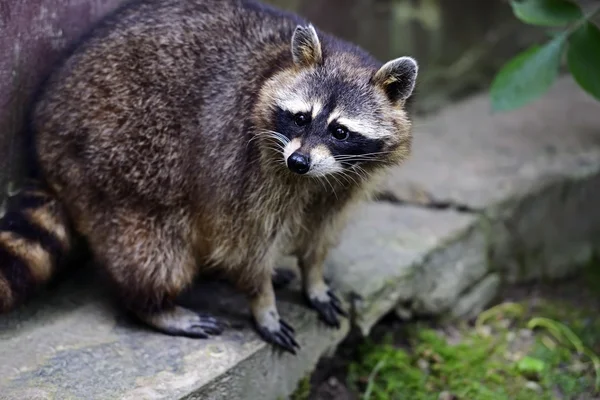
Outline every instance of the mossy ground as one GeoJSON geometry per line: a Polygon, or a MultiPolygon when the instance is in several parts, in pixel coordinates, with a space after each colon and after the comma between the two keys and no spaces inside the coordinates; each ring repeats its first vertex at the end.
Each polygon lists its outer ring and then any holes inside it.
{"type": "Polygon", "coordinates": [[[484,325],[478,330],[460,329],[460,339],[443,332],[425,327],[415,328],[411,340],[415,346],[409,350],[395,346],[389,337],[385,342],[364,344],[360,350],[360,359],[349,366],[348,382],[355,393],[361,393],[364,399],[395,399],[436,400],[441,397],[449,399],[512,400],[570,398],[590,399],[593,394],[595,377],[593,365],[585,355],[577,355],[574,350],[545,333],[536,333],[524,328],[515,333],[517,326],[514,321],[501,320],[495,322],[510,321],[510,326],[498,326],[484,325]]]}
{"type": "Polygon", "coordinates": [[[303,395],[295,399],[366,399],[377,400],[400,399],[423,400],[454,399],[494,400],[569,399],[600,399],[600,350],[600,264],[594,264],[588,275],[566,283],[548,285],[542,284],[530,285],[512,289],[501,302],[479,316],[477,320],[441,327],[426,322],[403,324],[396,320],[380,326],[368,340],[352,344],[352,350],[346,349],[346,365],[343,373],[336,376],[338,386],[343,386],[343,395],[335,396],[330,389],[326,397],[319,395],[319,388],[310,390],[307,381],[303,387],[303,395]]]}

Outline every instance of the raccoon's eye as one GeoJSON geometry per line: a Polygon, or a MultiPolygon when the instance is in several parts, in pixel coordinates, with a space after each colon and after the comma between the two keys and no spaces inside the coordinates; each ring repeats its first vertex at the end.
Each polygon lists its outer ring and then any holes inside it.
{"type": "Polygon", "coordinates": [[[298,113],[294,115],[294,123],[295,121],[296,125],[301,126],[308,125],[306,124],[310,123],[310,116],[306,113],[298,113]]]}
{"type": "Polygon", "coordinates": [[[333,126],[331,129],[331,133],[334,138],[341,141],[348,139],[349,135],[348,131],[345,127],[337,125],[339,126],[333,126]]]}

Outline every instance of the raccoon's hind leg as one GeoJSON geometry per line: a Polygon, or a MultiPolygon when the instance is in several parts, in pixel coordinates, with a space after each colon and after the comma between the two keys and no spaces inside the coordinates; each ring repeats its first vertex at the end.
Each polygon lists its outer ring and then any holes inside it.
{"type": "Polygon", "coordinates": [[[196,270],[196,261],[191,250],[190,243],[180,226],[186,226],[185,221],[175,219],[140,216],[125,213],[126,217],[113,217],[101,227],[100,231],[107,232],[106,238],[97,238],[92,233],[90,243],[117,289],[128,310],[149,326],[165,334],[201,338],[205,338],[222,333],[223,328],[217,319],[176,305],[176,298],[192,283],[196,270]]]}

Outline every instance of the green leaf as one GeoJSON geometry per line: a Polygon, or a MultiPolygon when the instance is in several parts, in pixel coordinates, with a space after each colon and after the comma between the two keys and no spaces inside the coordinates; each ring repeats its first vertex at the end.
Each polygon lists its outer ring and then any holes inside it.
{"type": "Polygon", "coordinates": [[[534,379],[538,378],[545,369],[546,365],[543,361],[529,356],[524,356],[517,364],[517,370],[524,376],[530,379],[534,379]]]}
{"type": "Polygon", "coordinates": [[[545,26],[562,26],[578,20],[583,17],[582,9],[575,3],[568,0],[511,0],[511,5],[514,13],[517,18],[524,22],[532,25],[545,26]]]}
{"type": "Polygon", "coordinates": [[[600,30],[592,22],[587,22],[571,34],[568,45],[567,54],[567,59],[568,67],[575,81],[588,93],[600,101],[600,30]]]}
{"type": "Polygon", "coordinates": [[[563,50],[566,42],[566,34],[563,33],[542,46],[533,46],[506,63],[493,80],[490,90],[491,94],[492,110],[497,111],[506,111],[519,108],[539,98],[549,89],[556,79],[558,74],[563,50]]]}

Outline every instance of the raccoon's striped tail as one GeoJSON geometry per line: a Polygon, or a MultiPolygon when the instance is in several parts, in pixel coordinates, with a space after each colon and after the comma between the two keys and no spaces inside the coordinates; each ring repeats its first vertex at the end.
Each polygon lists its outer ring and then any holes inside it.
{"type": "Polygon", "coordinates": [[[6,212],[0,219],[0,313],[9,311],[25,301],[40,287],[51,280],[63,265],[65,258],[71,250],[73,240],[66,215],[61,205],[54,195],[37,182],[30,182],[16,194],[10,197],[7,202],[6,212]]]}

